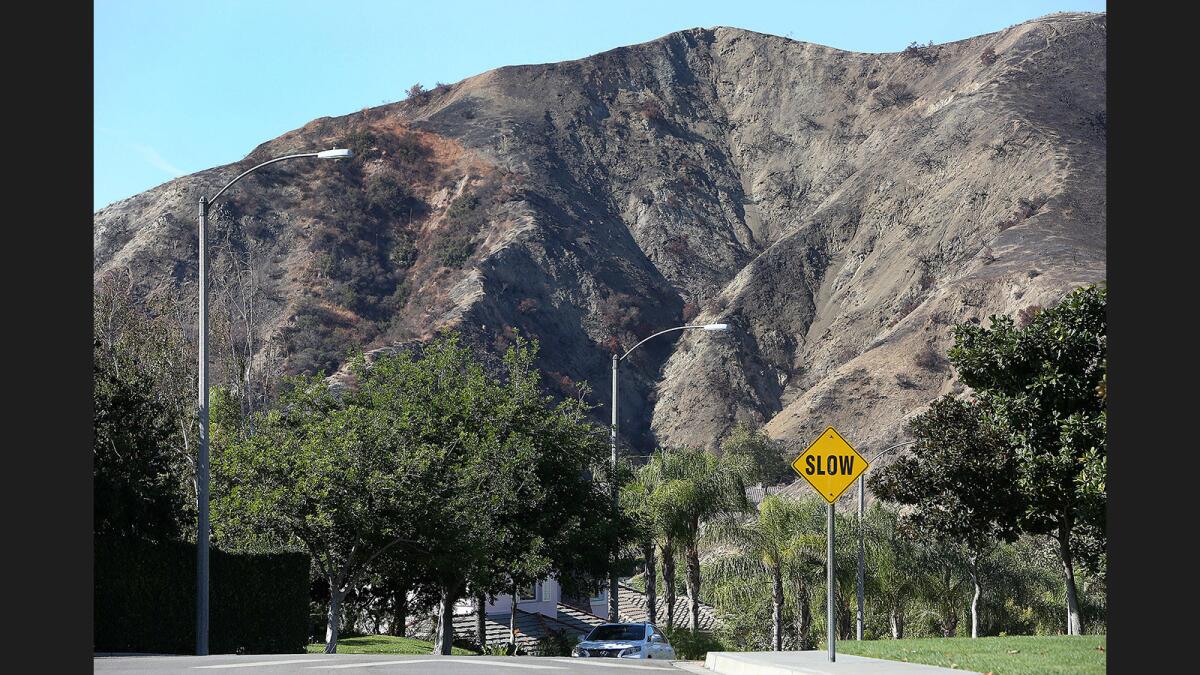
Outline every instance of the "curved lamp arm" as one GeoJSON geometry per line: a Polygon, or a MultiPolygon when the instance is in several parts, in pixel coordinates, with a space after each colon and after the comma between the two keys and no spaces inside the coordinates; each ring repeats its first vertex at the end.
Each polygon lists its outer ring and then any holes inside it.
{"type": "Polygon", "coordinates": [[[688,325],[671,328],[655,333],[640,341],[627,351],[617,360],[622,360],[628,356],[633,351],[642,344],[651,339],[658,336],[669,332],[690,329],[703,329],[709,331],[724,331],[728,330],[728,324],[708,324],[704,325],[688,325]]]}
{"type": "Polygon", "coordinates": [[[918,442],[917,440],[910,440],[889,447],[875,455],[867,464],[873,464],[878,459],[889,452],[900,447],[918,442]]]}
{"type": "Polygon", "coordinates": [[[211,198],[206,201],[210,204],[218,198],[231,186],[242,178],[256,170],[265,166],[273,163],[295,158],[308,157],[316,157],[326,159],[337,159],[353,157],[353,153],[349,150],[343,149],[336,149],[317,152],[301,153],[275,158],[259,164],[244,172],[237,176],[223,187],[211,198]]]}

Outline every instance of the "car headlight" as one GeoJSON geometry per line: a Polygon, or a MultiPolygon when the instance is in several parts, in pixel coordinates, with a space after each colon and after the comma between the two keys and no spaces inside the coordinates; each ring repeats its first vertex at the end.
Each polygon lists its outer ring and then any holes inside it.
{"type": "Polygon", "coordinates": [[[618,653],[618,657],[626,657],[635,656],[641,653],[641,646],[632,646],[626,648],[622,650],[618,653]]]}

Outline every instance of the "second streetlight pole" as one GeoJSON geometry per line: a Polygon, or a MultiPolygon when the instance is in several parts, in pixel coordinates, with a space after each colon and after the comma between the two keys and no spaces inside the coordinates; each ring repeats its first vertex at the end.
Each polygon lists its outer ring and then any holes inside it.
{"type": "MultiPolygon", "coordinates": [[[[612,357],[612,393],[610,441],[612,474],[611,481],[611,494],[613,517],[618,515],[618,493],[617,478],[618,464],[617,445],[618,423],[617,401],[618,391],[618,371],[619,357],[615,352],[612,357]]],[[[618,576],[616,567],[618,555],[614,543],[613,557],[609,575],[609,622],[619,622],[618,587],[618,576]]]]}

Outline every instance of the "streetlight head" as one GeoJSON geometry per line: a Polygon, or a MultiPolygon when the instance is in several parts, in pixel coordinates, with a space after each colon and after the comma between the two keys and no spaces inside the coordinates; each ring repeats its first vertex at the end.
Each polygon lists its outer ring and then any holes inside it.
{"type": "Polygon", "coordinates": [[[729,325],[725,323],[715,323],[703,326],[703,329],[707,331],[726,331],[729,329],[729,325]]]}
{"type": "Polygon", "coordinates": [[[321,151],[317,153],[317,158],[324,159],[334,159],[353,158],[353,152],[348,149],[332,149],[330,150],[321,151]]]}

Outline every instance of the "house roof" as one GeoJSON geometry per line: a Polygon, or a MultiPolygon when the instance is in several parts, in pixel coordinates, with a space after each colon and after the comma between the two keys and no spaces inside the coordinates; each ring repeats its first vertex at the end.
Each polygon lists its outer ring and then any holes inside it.
{"type": "MultiPolygon", "coordinates": [[[[667,626],[667,608],[664,596],[660,593],[656,598],[656,616],[654,620],[648,619],[646,594],[624,584],[620,584],[618,603],[619,615],[622,622],[649,622],[661,627],[667,626]]],[[[716,614],[715,608],[705,603],[699,602],[699,624],[697,628],[701,631],[710,632],[720,626],[720,621],[716,614]]],[[[687,596],[677,596],[675,600],[674,619],[677,627],[690,625],[690,608],[687,596]]]]}

